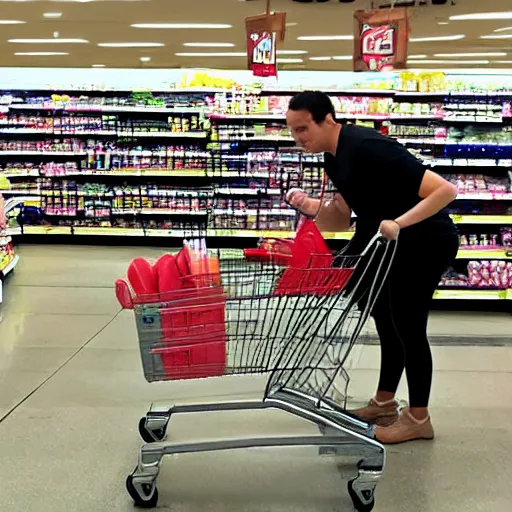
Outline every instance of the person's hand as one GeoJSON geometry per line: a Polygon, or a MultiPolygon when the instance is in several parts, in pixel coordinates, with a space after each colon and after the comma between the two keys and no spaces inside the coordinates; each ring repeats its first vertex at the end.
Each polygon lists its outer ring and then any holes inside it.
{"type": "Polygon", "coordinates": [[[389,240],[393,241],[397,240],[400,232],[400,227],[397,222],[390,220],[383,220],[380,225],[380,232],[382,236],[389,240]]]}
{"type": "Polygon", "coordinates": [[[290,206],[297,210],[302,214],[311,218],[316,216],[319,210],[320,206],[320,200],[312,198],[304,191],[300,189],[294,188],[289,190],[286,196],[286,200],[290,206]]]}

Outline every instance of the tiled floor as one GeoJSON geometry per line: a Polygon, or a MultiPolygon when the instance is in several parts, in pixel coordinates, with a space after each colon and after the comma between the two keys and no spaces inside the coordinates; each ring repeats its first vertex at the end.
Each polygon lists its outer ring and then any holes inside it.
{"type": "MultiPolygon", "coordinates": [[[[257,396],[265,381],[258,377],[156,384],[146,384],[142,375],[133,320],[129,312],[121,312],[112,289],[114,278],[123,275],[127,264],[134,255],[159,255],[162,250],[119,248],[26,246],[20,248],[21,264],[7,284],[0,328],[0,419],[0,510],[8,512],[127,512],[134,508],[123,486],[126,475],[134,468],[140,443],[136,426],[151,401],[198,401],[257,396]]],[[[512,347],[435,346],[436,371],[432,407],[438,440],[389,448],[387,471],[377,490],[377,512],[510,512],[512,493],[508,475],[512,472],[512,393],[512,347]]],[[[189,455],[166,459],[159,479],[160,509],[178,512],[335,512],[353,510],[333,460],[319,457],[314,451],[275,449],[189,455]]],[[[224,413],[216,416],[178,417],[172,424],[172,439],[253,434],[311,432],[311,428],[286,416],[258,412],[249,414],[224,413]]],[[[510,335],[512,317],[505,314],[486,315],[453,313],[433,315],[431,334],[510,335]]],[[[378,346],[362,346],[353,351],[353,396],[370,396],[377,377],[378,346]]]]}

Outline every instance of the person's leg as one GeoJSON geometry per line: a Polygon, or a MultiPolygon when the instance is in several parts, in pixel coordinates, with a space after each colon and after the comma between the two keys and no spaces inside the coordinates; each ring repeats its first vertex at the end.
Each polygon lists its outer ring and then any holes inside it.
{"type": "Polygon", "coordinates": [[[427,326],[432,297],[448,264],[456,255],[459,240],[454,236],[443,239],[430,250],[424,248],[421,256],[414,262],[414,253],[410,254],[410,263],[402,266],[403,275],[401,279],[395,278],[390,281],[390,301],[395,328],[403,344],[405,356],[405,369],[408,383],[410,406],[392,428],[376,430],[376,435],[381,441],[391,443],[419,439],[431,439],[434,435],[428,409],[432,380],[433,367],[431,350],[427,336],[427,326]]]}
{"type": "Polygon", "coordinates": [[[373,312],[373,316],[380,343],[380,351],[381,359],[379,380],[375,397],[378,402],[385,402],[395,398],[395,395],[405,367],[405,359],[404,348],[398,332],[395,326],[390,303],[390,290],[388,282],[381,293],[381,296],[373,312]]]}
{"type": "Polygon", "coordinates": [[[404,351],[402,343],[394,325],[390,307],[389,285],[386,282],[373,309],[373,316],[380,343],[381,360],[380,365],[380,375],[376,393],[366,406],[353,412],[357,416],[366,421],[380,425],[389,425],[398,418],[398,403],[395,399],[395,394],[403,373],[405,364],[404,351]]]}

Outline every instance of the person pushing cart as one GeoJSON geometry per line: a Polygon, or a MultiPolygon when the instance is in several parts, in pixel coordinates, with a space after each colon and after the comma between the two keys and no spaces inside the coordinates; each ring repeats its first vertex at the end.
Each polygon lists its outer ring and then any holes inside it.
{"type": "Polygon", "coordinates": [[[356,232],[345,253],[357,254],[377,230],[385,237],[396,242],[396,251],[389,275],[371,312],[380,339],[381,355],[380,377],[376,393],[366,407],[352,412],[363,419],[375,424],[375,437],[384,444],[392,444],[421,439],[434,439],[434,431],[428,410],[433,370],[432,357],[427,335],[427,326],[431,301],[443,274],[458,252],[459,236],[455,225],[444,209],[457,197],[456,186],[436,174],[397,142],[371,129],[337,122],[334,107],[328,95],[317,91],[305,91],[294,96],[289,103],[286,122],[297,144],[312,153],[325,153],[325,172],[338,192],[332,201],[326,201],[298,192],[289,195],[289,203],[303,214],[316,218],[328,230],[349,230],[352,212],[357,215],[356,232]],[[409,406],[400,410],[395,395],[405,368],[409,391],[409,406]]]}

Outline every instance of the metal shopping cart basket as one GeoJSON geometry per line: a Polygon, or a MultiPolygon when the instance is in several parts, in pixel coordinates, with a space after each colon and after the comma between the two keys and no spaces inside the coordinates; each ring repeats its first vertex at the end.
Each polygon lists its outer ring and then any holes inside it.
{"type": "Polygon", "coordinates": [[[388,271],[393,252],[389,243],[376,235],[364,253],[358,256],[344,256],[310,255],[307,265],[296,266],[273,261],[248,261],[244,259],[220,259],[217,273],[183,277],[188,282],[180,290],[137,299],[133,304],[145,377],[148,382],[234,375],[269,374],[262,398],[255,401],[152,407],[139,424],[139,431],[145,443],[140,451],[137,467],[127,478],[126,488],[137,506],[150,509],[158,504],[156,481],[164,455],[260,447],[289,447],[312,446],[357,458],[358,476],[349,482],[348,490],[357,511],[371,511],[374,506],[374,491],[385,465],[385,449],[373,436],[372,427],[346,411],[346,392],[350,377],[343,367],[363,327],[388,271]],[[175,414],[277,409],[309,421],[318,428],[318,435],[231,439],[187,444],[175,443],[166,440],[169,421],[175,414]]]}

